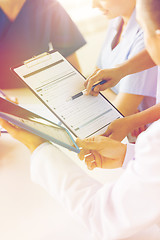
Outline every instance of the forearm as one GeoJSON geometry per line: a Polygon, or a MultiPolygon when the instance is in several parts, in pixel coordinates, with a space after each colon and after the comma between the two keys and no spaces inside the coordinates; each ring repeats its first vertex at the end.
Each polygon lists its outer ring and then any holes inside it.
{"type": "Polygon", "coordinates": [[[155,66],[155,63],[154,63],[146,50],[143,50],[138,54],[126,61],[121,64],[118,65],[113,68],[107,69],[98,69],[86,80],[85,85],[88,94],[92,91],[92,94],[92,95],[96,96],[100,91],[103,91],[114,86],[123,78],[128,75],[143,71],[150,68],[155,66]],[[96,86],[93,92],[91,87],[97,82],[102,80],[106,80],[106,83],[96,86]]]}
{"type": "Polygon", "coordinates": [[[124,77],[128,75],[133,74],[138,72],[143,71],[150,68],[155,66],[156,65],[151,58],[146,49],[145,49],[138,54],[132,58],[128,60],[122,64],[119,65],[118,68],[122,75],[124,77]]]}
{"type": "Polygon", "coordinates": [[[112,102],[113,104],[124,116],[128,116],[134,114],[138,111],[138,107],[139,105],[142,101],[144,96],[140,95],[125,93],[121,92],[119,93],[118,93],[114,101],[112,102]]]}
{"type": "Polygon", "coordinates": [[[157,120],[160,119],[160,103],[155,105],[154,106],[143,111],[133,115],[127,117],[127,122],[130,123],[131,123],[132,129],[137,128],[143,125],[146,125],[152,123],[157,120]]]}
{"type": "Polygon", "coordinates": [[[81,72],[81,69],[79,61],[76,53],[73,53],[73,54],[69,56],[66,58],[73,66],[74,67],[80,72],[81,72]]]}

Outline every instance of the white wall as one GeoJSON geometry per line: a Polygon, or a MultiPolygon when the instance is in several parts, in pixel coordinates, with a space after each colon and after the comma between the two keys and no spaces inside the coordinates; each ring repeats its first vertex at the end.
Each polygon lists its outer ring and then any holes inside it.
{"type": "Polygon", "coordinates": [[[94,70],[100,49],[105,37],[108,22],[105,16],[102,15],[97,9],[93,9],[92,7],[91,0],[59,0],[64,7],[70,15],[74,22],[76,23],[87,42],[87,44],[77,52],[80,63],[82,69],[82,73],[86,76],[88,76],[94,70]]]}

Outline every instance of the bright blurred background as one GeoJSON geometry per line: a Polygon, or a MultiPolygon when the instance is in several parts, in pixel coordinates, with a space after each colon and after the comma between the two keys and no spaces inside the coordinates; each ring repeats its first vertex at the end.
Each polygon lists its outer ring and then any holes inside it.
{"type": "Polygon", "coordinates": [[[103,43],[106,32],[108,22],[105,16],[103,16],[101,12],[97,9],[93,9],[92,6],[92,0],[59,0],[59,1],[67,11],[70,15],[74,22],[76,23],[87,42],[87,44],[77,52],[83,74],[87,77],[94,70],[99,53],[100,50],[103,43]]]}

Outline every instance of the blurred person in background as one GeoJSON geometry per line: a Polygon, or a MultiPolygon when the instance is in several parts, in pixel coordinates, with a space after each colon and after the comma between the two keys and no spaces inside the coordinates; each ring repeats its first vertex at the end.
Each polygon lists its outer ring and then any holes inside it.
{"type": "Polygon", "coordinates": [[[86,43],[80,32],[67,13],[57,0],[0,0],[0,71],[1,75],[0,80],[0,88],[4,89],[8,88],[25,87],[10,71],[10,67],[20,64],[24,61],[49,50],[49,46],[53,46],[54,49],[59,51],[72,65],[80,71],[79,63],[75,52],[86,43]]]}
{"type": "MultiPolygon", "coordinates": [[[[146,49],[142,50],[138,52],[143,45],[143,32],[135,19],[135,16],[132,16],[128,26],[123,34],[121,41],[113,50],[111,45],[115,43],[115,39],[111,44],[112,37],[118,32],[116,20],[118,22],[123,20],[123,17],[111,20],[107,34],[109,38],[109,46],[108,43],[107,38],[102,49],[98,62],[99,66],[87,80],[85,84],[88,94],[97,95],[99,91],[103,91],[103,94],[107,96],[120,111],[127,117],[113,121],[103,135],[120,141],[131,132],[133,136],[137,137],[139,133],[145,129],[147,125],[159,119],[160,117],[160,86],[159,88],[160,80],[160,72],[158,66],[157,85],[154,76],[154,68],[155,64],[149,55],[146,49]],[[123,62],[117,62],[120,58],[125,56],[128,44],[130,41],[134,43],[134,40],[130,38],[133,30],[137,36],[136,44],[132,44],[131,43],[129,56],[123,62]],[[138,108],[138,111],[135,115],[132,107],[136,106],[137,100],[143,98],[143,99],[138,108]],[[106,84],[99,85],[91,91],[93,84],[102,80],[106,80],[106,84]],[[129,93],[139,93],[144,90],[148,96],[144,97],[140,95],[128,94],[129,93]],[[153,105],[155,98],[151,97],[153,92],[156,97],[156,105],[153,105]],[[108,68],[109,64],[117,63],[119,63],[111,68],[108,68]],[[122,56],[118,54],[118,50],[122,49],[122,56]],[[150,75],[145,70],[150,68],[150,75]],[[132,115],[125,114],[127,110],[132,115]],[[127,32],[128,32],[128,39],[125,40],[127,32]],[[145,73],[147,78],[145,83],[145,73]],[[136,50],[138,54],[135,54],[136,50]],[[114,94],[118,92],[118,95],[114,94]]],[[[94,1],[94,6],[100,8],[108,18],[112,18],[112,11],[107,10],[107,6],[111,6],[109,1],[98,1],[94,1]]],[[[119,29],[121,31],[123,26],[119,29]]],[[[113,4],[114,0],[110,3],[113,4]]]]}
{"type": "MultiPolygon", "coordinates": [[[[139,25],[136,20],[136,12],[135,8],[136,2],[135,0],[118,0],[93,0],[93,7],[99,8],[109,21],[106,38],[101,50],[97,64],[98,68],[96,71],[97,73],[99,69],[111,69],[124,62],[132,58],[139,53],[145,48],[144,43],[144,38],[143,31],[139,25]]],[[[126,116],[142,111],[151,107],[156,103],[157,77],[158,71],[158,67],[154,67],[147,70],[141,72],[126,76],[115,86],[102,92],[118,109],[124,116],[126,116]]],[[[90,93],[96,96],[99,92],[99,88],[105,87],[105,83],[104,86],[98,86],[90,93]]],[[[138,129],[140,132],[146,129],[146,126],[142,126],[138,129]]],[[[88,87],[88,80],[84,86],[88,87]]]]}

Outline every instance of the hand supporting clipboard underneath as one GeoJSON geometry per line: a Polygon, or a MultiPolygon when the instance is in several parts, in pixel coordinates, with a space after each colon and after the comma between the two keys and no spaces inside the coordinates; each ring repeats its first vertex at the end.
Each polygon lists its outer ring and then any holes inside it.
{"type": "Polygon", "coordinates": [[[70,134],[68,130],[61,126],[44,118],[17,105],[7,100],[0,97],[0,118],[1,118],[9,122],[15,126],[17,126],[26,130],[32,133],[41,137],[41,138],[59,145],[77,153],[80,151],[73,138],[70,134]]]}

